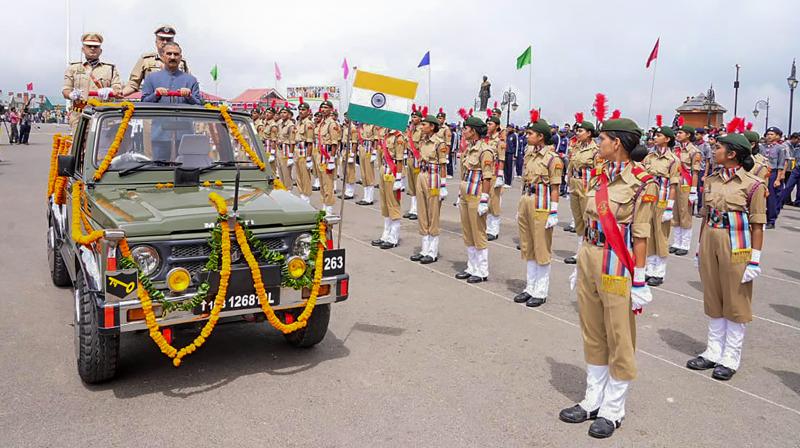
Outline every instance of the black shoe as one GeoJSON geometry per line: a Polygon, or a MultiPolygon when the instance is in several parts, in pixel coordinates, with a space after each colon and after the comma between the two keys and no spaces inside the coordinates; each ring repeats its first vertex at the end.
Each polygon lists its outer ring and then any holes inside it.
{"type": "Polygon", "coordinates": [[[382,249],[389,249],[397,247],[397,244],[395,244],[388,242],[383,242],[379,247],[382,249]]]}
{"type": "Polygon", "coordinates": [[[688,251],[684,249],[677,249],[674,253],[675,255],[680,256],[684,256],[688,254],[688,251]]]}
{"type": "Polygon", "coordinates": [[[408,219],[413,220],[417,220],[418,218],[417,214],[409,214],[409,215],[408,219]]]}
{"type": "Polygon", "coordinates": [[[354,199],[354,196],[344,196],[344,200],[350,200],[354,199]]]}
{"type": "Polygon", "coordinates": [[[402,215],[402,217],[407,219],[412,215],[408,212],[406,212],[406,213],[402,215]]]}
{"type": "Polygon", "coordinates": [[[516,303],[524,303],[528,301],[528,300],[532,298],[527,292],[523,291],[515,296],[513,300],[516,303]]]}
{"type": "Polygon", "coordinates": [[[574,227],[572,228],[571,228],[570,232],[572,233],[576,233],[576,231],[574,227]]]}
{"type": "Polygon", "coordinates": [[[792,203],[793,206],[796,207],[800,207],[800,201],[792,203]]]}
{"type": "Polygon", "coordinates": [[[669,253],[671,254],[675,253],[678,249],[675,247],[670,247],[669,249],[669,253]]]}
{"type": "Polygon", "coordinates": [[[312,191],[320,191],[320,187],[313,187],[312,185],[312,191]]]}
{"type": "Polygon", "coordinates": [[[475,275],[471,276],[467,279],[467,283],[478,283],[488,281],[488,277],[484,277],[474,276],[475,275]]]}
{"type": "Polygon", "coordinates": [[[693,370],[705,370],[713,368],[717,366],[717,364],[713,362],[708,360],[701,356],[697,356],[696,358],[691,359],[686,363],[686,367],[693,370]]]}
{"type": "Polygon", "coordinates": [[[565,264],[576,264],[577,262],[577,260],[575,256],[572,256],[565,258],[564,261],[565,264]]]}
{"type": "Polygon", "coordinates": [[[765,227],[767,229],[773,229],[775,228],[775,224],[773,223],[767,223],[765,227]]]}
{"type": "Polygon", "coordinates": [[[516,248],[519,252],[521,249],[520,245],[518,244],[517,243],[516,248]]]}
{"type": "Polygon", "coordinates": [[[576,404],[575,406],[561,410],[559,414],[559,420],[569,423],[582,423],[588,420],[593,420],[597,418],[598,413],[599,409],[588,413],[581,406],[576,404]]]}
{"type": "Polygon", "coordinates": [[[650,277],[650,278],[646,280],[647,285],[652,286],[659,286],[664,283],[663,282],[663,277],[650,277]]]}
{"type": "Polygon", "coordinates": [[[410,256],[410,260],[415,262],[419,262],[423,257],[424,256],[420,253],[413,254],[415,255],[410,256]]]}
{"type": "Polygon", "coordinates": [[[456,279],[463,280],[469,279],[469,278],[473,276],[469,273],[465,271],[460,271],[462,272],[458,272],[455,276],[456,279]]]}
{"type": "Polygon", "coordinates": [[[422,258],[420,261],[421,264],[430,264],[435,262],[438,260],[438,256],[437,258],[432,257],[425,255],[427,256],[422,257],[422,258]]]}
{"type": "Polygon", "coordinates": [[[497,235],[487,234],[487,240],[489,241],[493,241],[498,239],[498,237],[497,235]]]}
{"type": "Polygon", "coordinates": [[[612,435],[616,428],[619,428],[621,425],[621,421],[613,422],[607,419],[602,417],[598,417],[591,425],[587,433],[592,437],[600,439],[608,438],[612,435]]]}
{"type": "Polygon", "coordinates": [[[726,367],[720,364],[718,364],[714,369],[712,373],[712,378],[723,381],[727,381],[731,379],[736,372],[736,370],[726,367]]]}
{"type": "Polygon", "coordinates": [[[526,303],[527,308],[528,307],[537,307],[545,303],[546,302],[546,298],[541,298],[531,297],[526,303]]]}
{"type": "Polygon", "coordinates": [[[384,242],[384,241],[380,239],[375,239],[377,240],[372,240],[371,243],[372,246],[377,246],[375,247],[381,246],[384,242]]]}
{"type": "Polygon", "coordinates": [[[564,231],[567,232],[575,232],[575,227],[571,225],[564,227],[564,231]]]}
{"type": "Polygon", "coordinates": [[[360,200],[355,203],[358,205],[363,205],[361,206],[372,205],[373,203],[374,202],[369,202],[362,200],[360,200]]]}

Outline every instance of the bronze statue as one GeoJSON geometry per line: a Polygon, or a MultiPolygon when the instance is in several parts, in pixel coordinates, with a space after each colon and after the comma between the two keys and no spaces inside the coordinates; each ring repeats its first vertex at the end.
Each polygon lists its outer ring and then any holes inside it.
{"type": "Polygon", "coordinates": [[[479,93],[480,103],[480,110],[486,110],[488,105],[488,101],[491,96],[490,87],[491,89],[491,84],[488,80],[488,78],[485,74],[483,77],[483,81],[481,84],[479,93]]]}

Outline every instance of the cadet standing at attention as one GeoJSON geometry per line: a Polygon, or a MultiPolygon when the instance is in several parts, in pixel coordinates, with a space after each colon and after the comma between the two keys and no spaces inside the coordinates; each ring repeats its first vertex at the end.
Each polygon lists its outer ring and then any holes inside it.
{"type": "Polygon", "coordinates": [[[678,161],[680,178],[679,188],[676,192],[676,199],[672,222],[673,228],[673,243],[668,252],[680,256],[686,255],[690,249],[692,237],[692,221],[694,205],[698,198],[697,193],[702,157],[700,150],[693,143],[695,139],[695,128],[684,124],[684,117],[679,117],[678,122],[679,126],[675,134],[676,144],[673,150],[678,161]]]}
{"type": "Polygon", "coordinates": [[[746,324],[752,320],[753,280],[761,273],[760,262],[763,239],[763,227],[766,221],[766,201],[767,189],[763,180],[749,171],[755,166],[751,154],[751,145],[745,136],[733,131],[743,131],[742,118],[735,118],[727,127],[728,133],[719,138],[714,151],[714,158],[720,169],[706,178],[704,193],[704,206],[697,260],[699,266],[703,292],[705,313],[709,318],[706,350],[697,357],[687,361],[687,367],[694,370],[704,370],[713,368],[712,378],[725,381],[730,379],[739,368],[746,324]]]}
{"type": "Polygon", "coordinates": [[[754,124],[748,122],[746,130],[743,134],[751,145],[751,154],[754,161],[754,167],[749,171],[753,174],[762,179],[765,183],[769,181],[771,169],[770,170],[769,160],[760,153],[760,146],[759,144],[760,138],[759,134],[751,130],[753,125],[754,124]]]}
{"type": "Polygon", "coordinates": [[[292,177],[292,169],[294,162],[295,125],[292,117],[293,113],[289,106],[288,101],[280,111],[280,120],[278,123],[278,132],[277,141],[280,148],[278,159],[281,180],[286,188],[291,191],[294,184],[292,177]]]}
{"type": "Polygon", "coordinates": [[[526,262],[526,288],[514,297],[515,303],[525,303],[529,307],[537,307],[545,303],[548,293],[552,254],[552,238],[553,228],[558,222],[557,214],[563,162],[552,146],[552,137],[549,124],[539,116],[539,111],[535,109],[530,112],[531,120],[526,129],[527,146],[523,168],[523,189],[517,210],[521,256],[526,262]]]}
{"type": "MultiPolygon", "coordinates": [[[[170,25],[161,25],[154,31],[156,52],[144,53],[136,62],[130,74],[128,82],[121,92],[126,96],[140,90],[145,77],[151,73],[162,70],[165,66],[160,56],[164,46],[168,43],[173,42],[176,34],[176,28],[170,25]]],[[[182,72],[190,73],[185,58],[182,58],[179,68],[182,72]]]]}
{"type": "Polygon", "coordinates": [[[371,241],[371,245],[386,249],[397,247],[399,240],[399,232],[401,224],[401,198],[403,163],[407,144],[403,132],[396,130],[388,130],[385,139],[380,141],[383,164],[381,180],[379,185],[380,191],[381,213],[384,219],[384,228],[381,238],[371,241]]]}
{"type": "Polygon", "coordinates": [[[782,184],[784,177],[784,170],[786,151],[783,143],[779,143],[783,133],[778,127],[771,127],[766,130],[765,136],[766,144],[760,146],[759,152],[769,161],[770,173],[768,184],[768,188],[769,194],[767,200],[767,220],[766,229],[773,229],[779,213],[779,207],[778,203],[782,190],[782,184]]]}
{"type": "Polygon", "coordinates": [[[675,134],[671,127],[661,126],[661,115],[657,115],[657,125],[654,140],[656,146],[655,151],[647,154],[642,163],[647,172],[654,177],[654,181],[658,187],[658,198],[655,211],[652,215],[651,231],[652,235],[647,240],[647,264],[646,273],[648,286],[660,286],[665,276],[667,258],[669,254],[669,236],[677,187],[680,175],[678,166],[679,162],[671,150],[675,143],[675,134]]]}
{"type": "MultiPolygon", "coordinates": [[[[591,177],[591,173],[595,166],[598,148],[594,140],[597,136],[595,126],[589,121],[585,121],[583,113],[575,113],[576,125],[575,142],[570,149],[570,156],[566,171],[570,194],[570,207],[573,218],[575,232],[577,236],[577,247],[579,252],[584,237],[585,229],[585,221],[583,217],[586,207],[586,194],[591,177]]],[[[563,261],[568,264],[575,264],[577,260],[577,251],[575,256],[568,257],[563,261]]]]}
{"type": "Polygon", "coordinates": [[[122,88],[118,71],[114,65],[102,62],[98,59],[102,53],[103,36],[98,33],[86,33],[81,37],[82,47],[82,53],[87,61],[70,63],[65,72],[62,93],[63,97],[72,101],[69,119],[70,126],[74,130],[78,122],[81,113],[86,104],[90,91],[95,90],[99,98],[106,100],[113,94],[119,96],[122,88]]]}
{"type": "Polygon", "coordinates": [[[322,200],[325,212],[329,215],[333,215],[335,202],[334,183],[336,175],[336,159],[341,139],[341,128],[332,113],[333,109],[333,104],[328,100],[324,100],[321,104],[319,109],[321,113],[322,121],[318,127],[319,155],[319,162],[321,181],[321,192],[322,200]]]}
{"type": "Polygon", "coordinates": [[[466,279],[468,283],[477,283],[487,281],[489,276],[488,253],[488,244],[486,234],[486,215],[489,209],[489,193],[492,187],[494,172],[494,156],[493,151],[484,138],[487,132],[487,126],[480,118],[469,116],[464,123],[464,137],[467,147],[463,156],[459,204],[463,239],[467,250],[468,259],[466,269],[454,276],[458,279],[466,279]]]}
{"type": "Polygon", "coordinates": [[[357,205],[372,205],[374,202],[374,191],[376,184],[376,165],[378,165],[378,152],[379,126],[364,123],[358,130],[359,154],[360,167],[363,190],[362,199],[356,202],[357,205]]]}
{"type": "Polygon", "coordinates": [[[427,115],[421,123],[422,136],[418,148],[420,155],[420,174],[417,180],[418,214],[419,231],[422,238],[421,251],[409,257],[413,261],[418,261],[423,264],[429,264],[438,261],[439,236],[440,232],[439,226],[441,203],[447,194],[446,179],[447,147],[438,135],[439,122],[433,115],[427,115]]]}
{"type": "Polygon", "coordinates": [[[405,161],[406,177],[405,188],[406,194],[411,198],[411,203],[409,211],[402,216],[406,219],[417,220],[417,208],[416,187],[417,179],[420,170],[419,165],[419,159],[418,144],[421,138],[421,120],[423,116],[422,109],[418,109],[416,105],[412,105],[412,110],[410,122],[407,133],[407,138],[408,146],[405,161]]]}
{"type": "Polygon", "coordinates": [[[298,113],[299,112],[295,135],[294,172],[301,198],[307,202],[310,202],[310,196],[312,192],[312,186],[311,179],[313,168],[313,164],[311,150],[314,140],[314,125],[311,115],[310,106],[303,101],[303,97],[299,97],[298,113]]]}
{"type": "Polygon", "coordinates": [[[505,134],[500,128],[501,124],[499,115],[494,115],[492,110],[487,110],[487,115],[488,143],[495,153],[495,170],[494,183],[490,192],[489,211],[487,215],[487,238],[490,242],[496,240],[499,236],[501,218],[502,196],[504,181],[505,147],[506,149],[505,134]]]}
{"type": "Polygon", "coordinates": [[[342,147],[346,149],[341,152],[341,164],[343,172],[345,186],[344,193],[344,200],[350,200],[354,198],[355,190],[355,186],[357,179],[357,172],[356,159],[359,141],[359,128],[349,117],[348,113],[344,112],[344,126],[343,130],[342,147]]]}
{"type": "Polygon", "coordinates": [[[587,191],[586,224],[585,240],[578,254],[577,271],[577,295],[584,354],[587,365],[587,385],[584,399],[575,406],[561,410],[558,418],[569,423],[581,423],[594,418],[587,434],[596,438],[609,438],[621,424],[625,414],[625,405],[628,388],[637,375],[635,354],[636,340],[636,315],[653,299],[645,279],[645,262],[654,204],[657,199],[656,187],[651,176],[646,173],[636,161],[642,158],[646,150],[639,145],[641,131],[636,123],[629,119],[621,118],[604,121],[600,128],[599,155],[606,161],[595,169],[587,191]]]}
{"type": "Polygon", "coordinates": [[[447,147],[448,153],[448,164],[446,168],[447,172],[446,178],[452,177],[453,167],[451,163],[453,151],[452,144],[453,138],[453,134],[446,122],[446,114],[441,107],[440,107],[436,117],[439,124],[439,131],[437,134],[447,147]]]}

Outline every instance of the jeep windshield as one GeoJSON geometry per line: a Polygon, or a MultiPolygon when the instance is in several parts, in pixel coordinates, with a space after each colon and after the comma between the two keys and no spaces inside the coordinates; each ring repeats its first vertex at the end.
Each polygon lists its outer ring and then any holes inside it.
{"type": "MultiPolygon", "coordinates": [[[[120,146],[109,167],[109,171],[121,171],[133,168],[137,171],[154,170],[173,170],[176,165],[185,168],[203,168],[214,165],[235,169],[235,165],[244,168],[255,168],[241,145],[230,134],[224,122],[218,116],[189,116],[171,116],[135,117],[131,119],[120,146]]],[[[122,117],[114,116],[101,119],[96,131],[97,139],[93,157],[95,168],[99,165],[107,153],[115,137],[122,117]]],[[[247,121],[234,119],[240,132],[253,150],[263,157],[252,133],[252,128],[247,121]]]]}

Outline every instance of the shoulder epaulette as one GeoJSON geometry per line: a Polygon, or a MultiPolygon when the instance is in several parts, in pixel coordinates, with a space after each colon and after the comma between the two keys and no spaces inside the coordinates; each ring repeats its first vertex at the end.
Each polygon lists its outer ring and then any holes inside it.
{"type": "Polygon", "coordinates": [[[645,183],[650,181],[653,180],[653,176],[651,175],[646,171],[640,167],[636,166],[632,167],[632,172],[641,182],[645,183]]]}

